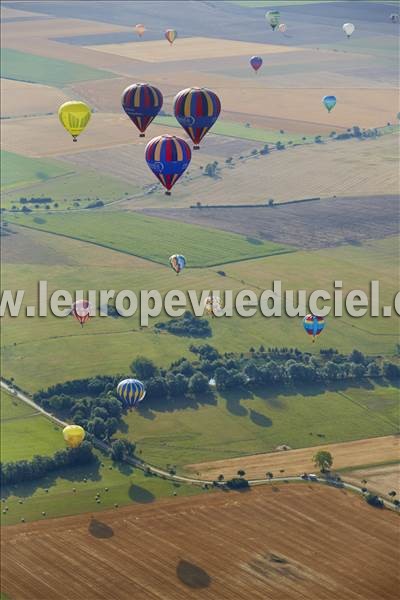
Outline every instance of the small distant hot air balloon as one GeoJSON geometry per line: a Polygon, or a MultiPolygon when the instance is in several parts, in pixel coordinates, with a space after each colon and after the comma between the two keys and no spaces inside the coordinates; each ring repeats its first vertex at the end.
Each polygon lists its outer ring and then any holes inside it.
{"type": "Polygon", "coordinates": [[[140,402],[145,398],[146,393],[144,385],[141,381],[132,378],[128,378],[120,382],[117,387],[117,394],[120,399],[123,403],[125,407],[129,408],[133,408],[137,407],[140,402]]]}
{"type": "Polygon", "coordinates": [[[153,138],[147,145],[145,151],[145,157],[147,164],[166,190],[166,195],[171,195],[170,191],[175,184],[185,171],[189,165],[191,160],[191,151],[189,146],[185,140],[176,136],[167,135],[164,135],[153,138]]]}
{"type": "Polygon", "coordinates": [[[89,301],[85,300],[77,300],[72,306],[71,313],[76,320],[80,323],[81,327],[90,319],[90,313],[92,309],[92,306],[89,301]]]}
{"type": "Polygon", "coordinates": [[[336,97],[332,95],[328,95],[323,97],[322,101],[324,105],[328,111],[330,113],[333,108],[335,107],[336,103],[336,97]]]}
{"type": "Polygon", "coordinates": [[[286,24],[282,23],[281,23],[278,28],[278,31],[282,33],[285,33],[287,29],[287,28],[286,24]]]}
{"type": "Polygon", "coordinates": [[[186,264],[186,260],[184,256],[179,254],[175,254],[171,256],[170,255],[169,262],[173,270],[178,274],[185,268],[186,264]]]}
{"type": "Polygon", "coordinates": [[[81,426],[77,425],[67,425],[63,430],[63,436],[69,448],[76,448],[80,446],[85,437],[85,430],[81,426]]]}
{"type": "Polygon", "coordinates": [[[355,31],[355,27],[354,24],[350,23],[346,23],[344,24],[343,24],[342,28],[344,32],[347,36],[347,38],[351,38],[350,37],[353,33],[355,31]]]}
{"type": "Polygon", "coordinates": [[[309,314],[304,317],[303,322],[303,326],[307,334],[313,337],[313,342],[315,342],[316,337],[320,335],[323,330],[325,326],[325,322],[324,317],[317,316],[312,314],[309,314]]]}
{"type": "Polygon", "coordinates": [[[276,10],[272,10],[274,11],[268,11],[265,16],[266,19],[270,26],[271,26],[272,30],[275,30],[276,28],[280,23],[280,12],[276,10]]]}
{"type": "Polygon", "coordinates": [[[135,29],[136,33],[140,36],[138,37],[142,37],[143,35],[146,30],[144,25],[142,24],[136,24],[135,29]]]}
{"type": "Polygon", "coordinates": [[[122,95],[121,101],[123,109],[140,132],[140,137],[145,137],[145,132],[147,128],[161,110],[163,103],[163,96],[159,89],[146,83],[135,83],[125,89],[122,95]]]}
{"type": "Polygon", "coordinates": [[[76,142],[78,137],[85,129],[91,117],[91,110],[88,105],[80,101],[67,101],[59,107],[58,114],[61,123],[64,127],[72,136],[74,142],[76,142]]]}
{"type": "Polygon", "coordinates": [[[164,35],[168,42],[172,45],[175,40],[177,37],[177,31],[172,29],[169,29],[165,31],[164,35]]]}
{"type": "Polygon", "coordinates": [[[249,61],[251,66],[257,74],[258,69],[259,70],[263,63],[263,59],[259,56],[252,56],[249,61]]]}
{"type": "Polygon", "coordinates": [[[217,120],[221,110],[221,104],[217,95],[212,91],[206,88],[188,88],[181,91],[175,96],[174,103],[174,111],[175,117],[194,143],[194,149],[199,149],[199,143],[217,120]]]}
{"type": "Polygon", "coordinates": [[[221,312],[222,308],[222,303],[221,298],[212,294],[206,298],[205,303],[205,313],[208,315],[213,317],[217,315],[221,312]]]}

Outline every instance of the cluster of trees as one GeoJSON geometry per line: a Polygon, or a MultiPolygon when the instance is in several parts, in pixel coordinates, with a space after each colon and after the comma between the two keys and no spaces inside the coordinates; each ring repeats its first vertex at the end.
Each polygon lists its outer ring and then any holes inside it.
{"type": "Polygon", "coordinates": [[[212,331],[209,322],[205,319],[196,318],[190,311],[186,311],[181,318],[173,318],[167,322],[157,323],[154,328],[161,331],[166,331],[174,335],[192,337],[211,337],[212,331]]]}
{"type": "Polygon", "coordinates": [[[203,175],[211,177],[216,177],[218,172],[218,161],[213,161],[212,163],[208,163],[205,167],[203,171],[203,175]]]}
{"type": "Polygon", "coordinates": [[[42,477],[52,472],[66,467],[82,465],[92,462],[98,462],[98,458],[94,455],[91,444],[87,441],[84,441],[79,448],[57,451],[52,457],[40,456],[34,456],[31,461],[25,460],[0,464],[0,471],[1,485],[12,485],[24,481],[24,482],[34,480],[42,477]]]}
{"type": "Polygon", "coordinates": [[[22,204],[26,204],[30,203],[36,205],[53,203],[55,201],[50,197],[32,197],[28,199],[28,198],[24,197],[20,197],[19,202],[22,204]]]}
{"type": "Polygon", "coordinates": [[[355,138],[360,139],[375,138],[381,135],[380,131],[376,128],[366,129],[362,129],[358,126],[353,126],[352,128],[348,128],[346,132],[336,134],[336,132],[332,132],[330,136],[331,137],[337,140],[343,140],[355,138]]]}
{"type": "Polygon", "coordinates": [[[86,209],[99,208],[103,207],[104,206],[104,202],[101,200],[97,199],[97,200],[90,203],[85,207],[86,209]]]}

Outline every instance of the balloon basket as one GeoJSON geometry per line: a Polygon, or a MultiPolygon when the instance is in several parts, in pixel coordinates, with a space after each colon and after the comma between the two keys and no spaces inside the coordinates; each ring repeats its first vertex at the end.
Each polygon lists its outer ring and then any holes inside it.
{"type": "Polygon", "coordinates": [[[139,137],[142,138],[146,137],[145,136],[145,134],[144,133],[140,133],[139,137]]]}
{"type": "Polygon", "coordinates": [[[171,196],[171,192],[170,191],[166,191],[165,194],[167,196],[171,196]]]}
{"type": "Polygon", "coordinates": [[[198,145],[194,145],[193,148],[193,150],[199,150],[200,148],[200,146],[198,145]]]}

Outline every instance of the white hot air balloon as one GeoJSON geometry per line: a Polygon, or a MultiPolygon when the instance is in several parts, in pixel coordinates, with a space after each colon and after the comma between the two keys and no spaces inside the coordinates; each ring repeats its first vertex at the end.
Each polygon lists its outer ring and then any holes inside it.
{"type": "Polygon", "coordinates": [[[355,27],[354,24],[350,23],[345,23],[342,28],[344,32],[347,36],[347,38],[351,38],[350,37],[353,33],[355,31],[355,27]]]}

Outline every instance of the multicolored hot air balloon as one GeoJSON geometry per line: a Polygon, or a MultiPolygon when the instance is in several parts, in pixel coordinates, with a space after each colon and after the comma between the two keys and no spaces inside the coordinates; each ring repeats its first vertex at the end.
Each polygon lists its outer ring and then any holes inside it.
{"type": "Polygon", "coordinates": [[[185,268],[186,264],[186,260],[184,256],[179,254],[175,254],[171,256],[170,255],[169,262],[173,270],[178,274],[185,268]]]}
{"type": "Polygon", "coordinates": [[[320,335],[323,330],[325,326],[325,322],[324,317],[317,316],[312,314],[309,314],[304,317],[303,322],[303,326],[307,334],[313,337],[313,342],[315,342],[316,337],[320,335]]]}
{"type": "Polygon", "coordinates": [[[268,11],[265,16],[266,19],[270,26],[271,26],[272,30],[275,30],[276,28],[280,23],[280,12],[276,10],[272,10],[274,11],[268,11]]]}
{"type": "Polygon", "coordinates": [[[69,448],[76,448],[80,446],[85,437],[85,430],[81,426],[77,425],[67,425],[63,430],[63,436],[69,448]]]}
{"type": "Polygon", "coordinates": [[[344,32],[347,36],[347,38],[351,38],[350,37],[353,33],[355,31],[355,27],[354,24],[350,23],[346,23],[344,24],[343,24],[342,28],[344,32]]]}
{"type": "Polygon", "coordinates": [[[251,66],[257,74],[258,69],[259,70],[263,63],[263,59],[259,56],[252,56],[249,61],[251,66]]]}
{"type": "Polygon", "coordinates": [[[278,31],[282,33],[285,33],[287,29],[287,28],[286,24],[282,23],[281,23],[278,28],[278,31]]]}
{"type": "Polygon", "coordinates": [[[217,315],[221,312],[222,308],[222,303],[221,298],[212,294],[206,298],[205,303],[205,313],[213,317],[217,315]]]}
{"type": "Polygon", "coordinates": [[[141,381],[132,378],[128,378],[120,382],[117,387],[117,394],[120,399],[123,403],[125,407],[129,408],[133,408],[137,407],[140,402],[145,398],[146,393],[144,385],[141,381]]]}
{"type": "Polygon", "coordinates": [[[177,37],[177,31],[172,29],[169,29],[165,31],[164,35],[168,42],[172,45],[174,41],[177,37]]]}
{"type": "Polygon", "coordinates": [[[191,151],[189,146],[186,141],[178,137],[169,135],[164,135],[153,138],[147,145],[145,151],[145,156],[147,164],[166,190],[166,195],[171,195],[170,191],[175,184],[185,171],[189,165],[191,160],[191,151]]]}
{"type": "Polygon", "coordinates": [[[199,143],[217,120],[221,110],[221,104],[217,95],[208,88],[188,88],[181,91],[175,96],[174,103],[174,111],[175,117],[194,143],[194,149],[199,149],[199,143]]]}
{"type": "Polygon", "coordinates": [[[146,83],[136,83],[126,88],[122,95],[121,101],[123,109],[140,132],[140,137],[146,137],[144,132],[160,111],[163,104],[163,96],[159,89],[146,83]]]}
{"type": "Polygon", "coordinates": [[[90,313],[92,309],[92,306],[89,301],[85,300],[77,300],[72,306],[71,315],[80,323],[81,327],[90,319],[90,313]]]}
{"type": "Polygon", "coordinates": [[[143,35],[146,30],[144,25],[142,24],[136,24],[135,29],[136,33],[140,36],[138,37],[142,37],[143,35]]]}
{"type": "Polygon", "coordinates": [[[72,136],[74,142],[76,142],[78,137],[85,129],[91,117],[91,110],[89,106],[83,102],[79,101],[68,101],[60,106],[58,112],[59,120],[64,127],[72,136]]]}
{"type": "Polygon", "coordinates": [[[332,95],[328,95],[323,97],[322,101],[324,105],[328,111],[329,113],[335,107],[336,103],[336,97],[332,95]]]}

